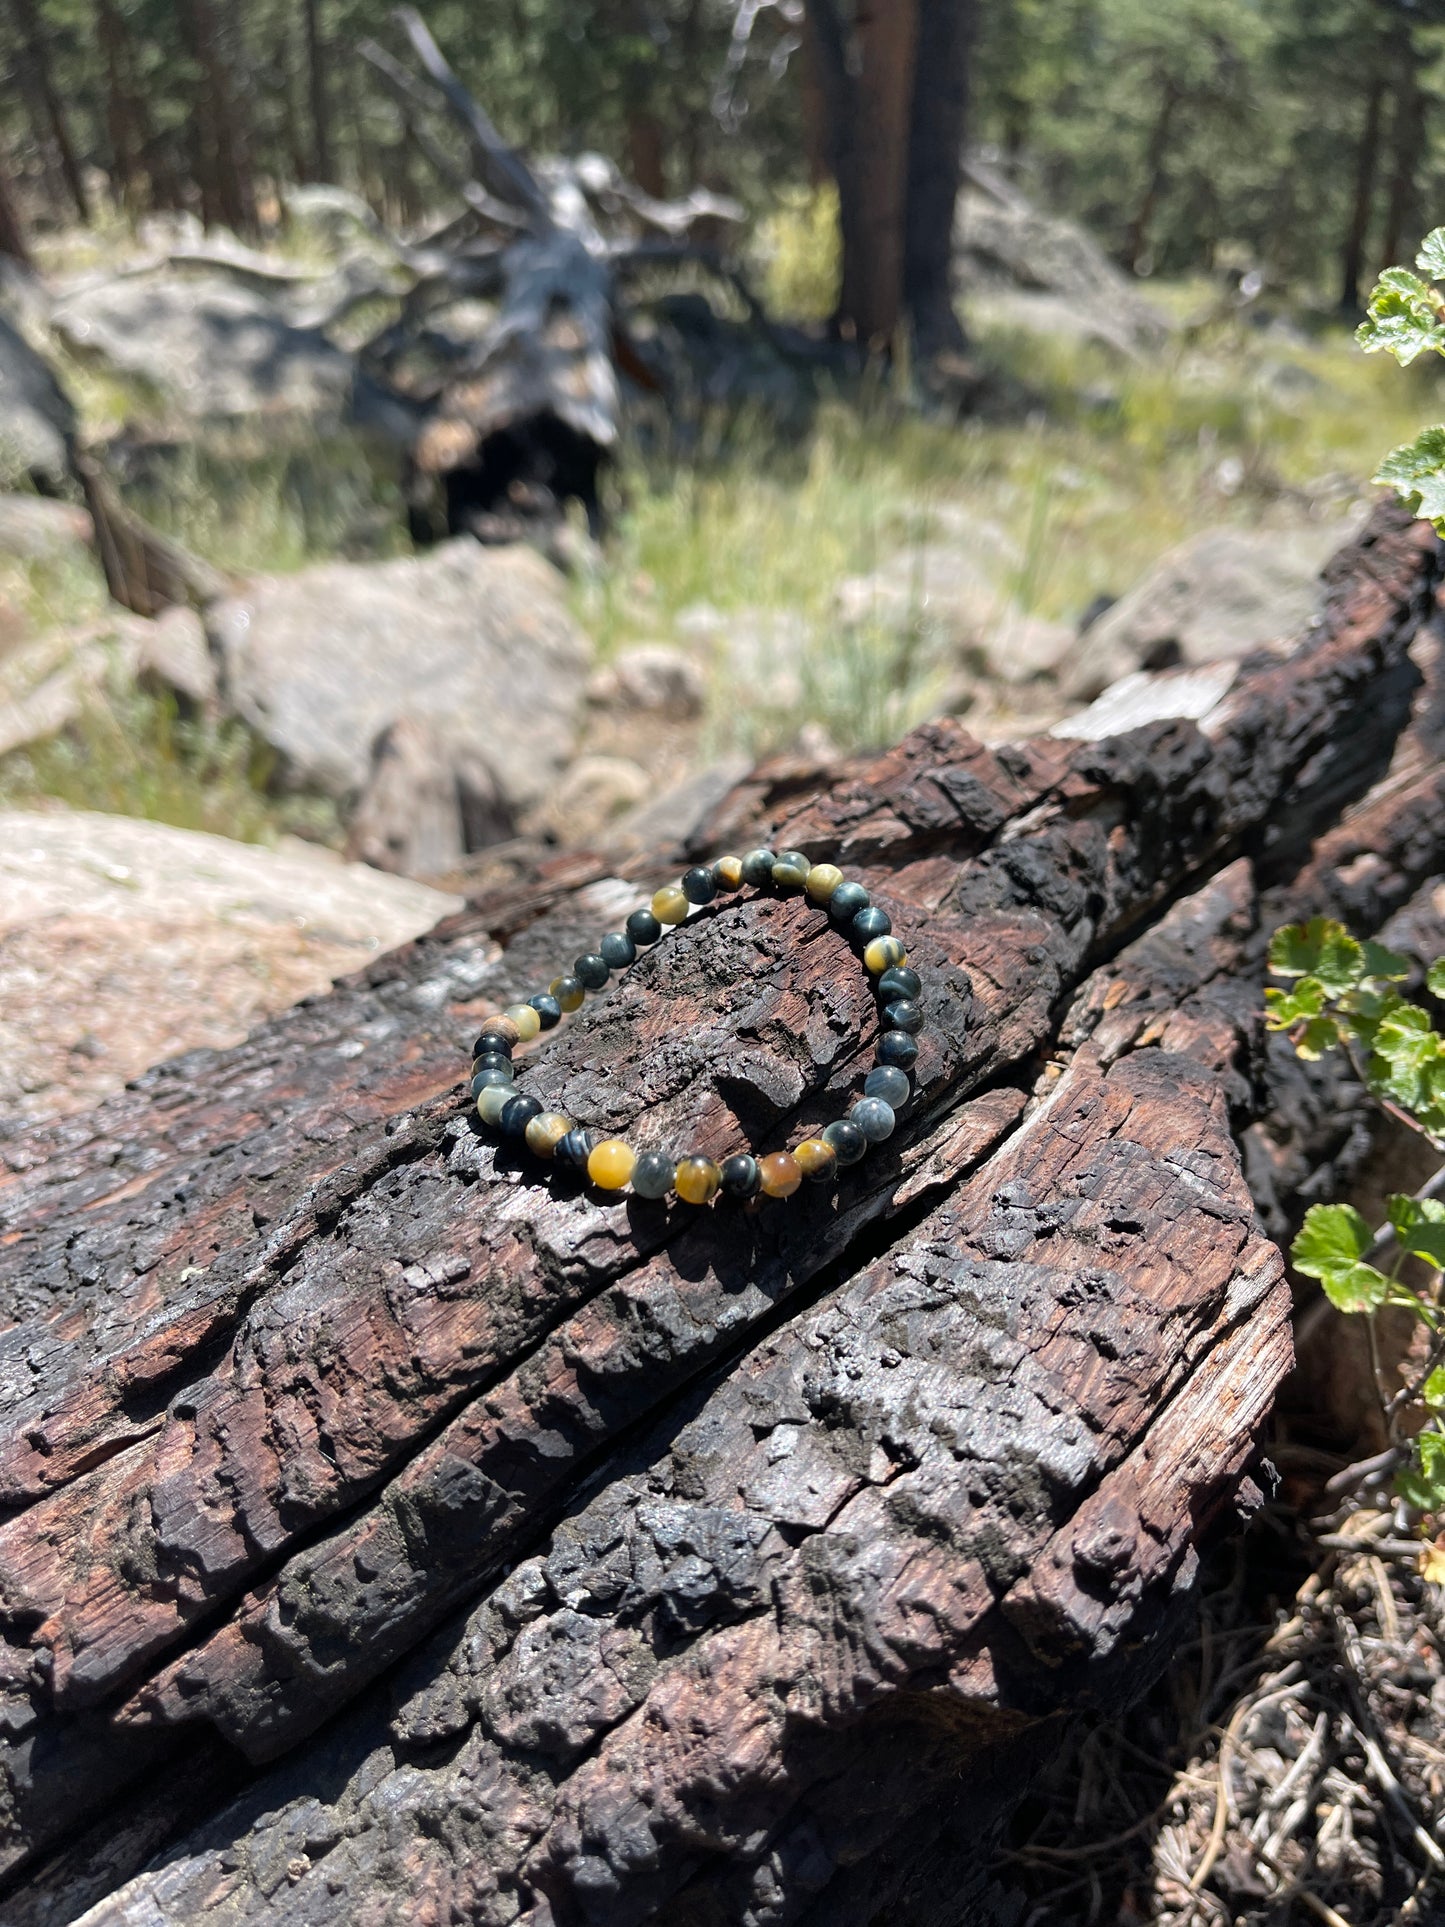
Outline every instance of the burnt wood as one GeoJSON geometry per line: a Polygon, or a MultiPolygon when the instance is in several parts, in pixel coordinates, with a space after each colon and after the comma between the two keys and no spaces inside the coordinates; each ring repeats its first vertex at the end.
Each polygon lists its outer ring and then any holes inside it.
{"type": "MultiPolygon", "coordinates": [[[[623,877],[575,856],[261,1027],[244,1045],[163,1064],[99,1110],[0,1140],[0,1603],[6,1927],[180,1923],[868,1923],[990,1919],[984,1841],[1073,1716],[1140,1690],[1179,1634],[1201,1550],[1251,1503],[1257,1434],[1291,1358],[1288,1285],[1274,1241],[1338,1142],[1338,1089],[1293,1081],[1259,1019],[1263,944],[1283,918],[1328,911],[1419,950],[1436,936],[1445,859],[1433,535],[1386,510],[1332,568],[1323,618],[1293,651],[1261,651],[1197,719],[1166,718],[1104,741],[1050,737],[990,750],[946,719],[817,780],[773,765],[738,787],[691,851],[660,851],[623,877]],[[460,1082],[479,1017],[543,982],[684,857],[765,839],[840,861],[889,908],[929,986],[918,1096],[896,1136],[828,1190],[752,1211],[612,1201],[509,1155],[466,1126],[460,1082]]],[[[873,1052],[873,1007],[844,941],[797,899],[714,903],[535,1050],[528,1088],[589,1123],[708,1153],[778,1146],[844,1108],[873,1052]]]]}

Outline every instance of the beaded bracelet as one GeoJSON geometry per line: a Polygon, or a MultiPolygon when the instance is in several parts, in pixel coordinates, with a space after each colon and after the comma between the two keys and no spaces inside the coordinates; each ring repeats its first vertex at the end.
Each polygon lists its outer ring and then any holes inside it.
{"type": "Polygon", "coordinates": [[[470,1089],[480,1121],[508,1140],[519,1140],[538,1158],[576,1167],[603,1191],[630,1190],[645,1199],[661,1199],[670,1191],[689,1204],[706,1205],[720,1192],[736,1199],[791,1196],[805,1177],[824,1183],[893,1133],[897,1112],[912,1094],[911,1070],[919,1051],[914,1035],[922,1029],[921,984],[884,910],[872,904],[869,892],[831,864],[814,864],[804,853],[759,849],[692,869],[653,895],[650,906],[631,913],[622,931],[609,934],[544,991],[488,1020],[474,1046],[470,1089]],[[683,924],[692,909],[746,885],[801,892],[857,940],[880,1001],[879,1059],[847,1115],[791,1148],[759,1158],[741,1152],[718,1162],[698,1152],[676,1159],[659,1149],[637,1152],[621,1138],[604,1138],[515,1088],[514,1048],[553,1027],[663,936],[664,927],[683,924]]]}

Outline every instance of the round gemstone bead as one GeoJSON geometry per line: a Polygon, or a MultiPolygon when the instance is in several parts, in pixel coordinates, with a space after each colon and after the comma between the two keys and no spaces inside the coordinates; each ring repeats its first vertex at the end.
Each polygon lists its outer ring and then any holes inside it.
{"type": "Polygon", "coordinates": [[[792,1154],[805,1177],[816,1182],[826,1182],[835,1177],[839,1162],[835,1148],[821,1136],[804,1140],[794,1147],[792,1154]]]}
{"type": "Polygon", "coordinates": [[[562,1012],[560,1001],[549,993],[540,993],[529,999],[532,1008],[537,1012],[543,1030],[548,1030],[556,1026],[561,1020],[562,1012]]]}
{"type": "Polygon", "coordinates": [[[494,1069],[504,1069],[510,1073],[513,1068],[510,1055],[497,1051],[480,1054],[472,1060],[471,1071],[473,1077],[485,1070],[494,1069]]]}
{"type": "Polygon", "coordinates": [[[508,1084],[488,1087],[479,1094],[476,1103],[477,1114],[482,1123],[493,1128],[499,1127],[503,1110],[517,1095],[514,1084],[508,1084]]]}
{"type": "Polygon", "coordinates": [[[591,1151],[587,1161],[587,1176],[600,1188],[606,1190],[620,1190],[628,1184],[637,1158],[631,1147],[621,1140],[613,1138],[600,1141],[591,1151]]]}
{"type": "Polygon", "coordinates": [[[869,1141],[862,1129],[847,1117],[830,1123],[822,1132],[823,1140],[833,1148],[840,1166],[850,1166],[860,1161],[866,1153],[869,1141]]]}
{"type": "Polygon", "coordinates": [[[674,1185],[680,1199],[694,1205],[704,1205],[712,1201],[720,1188],[721,1174],[718,1165],[712,1160],[700,1154],[691,1154],[678,1162],[674,1176],[674,1185]]]}
{"type": "Polygon", "coordinates": [[[856,882],[846,881],[837,886],[829,900],[828,907],[830,916],[846,927],[851,925],[854,918],[860,911],[868,907],[871,901],[868,891],[856,882]]]}
{"type": "Polygon", "coordinates": [[[598,1142],[597,1132],[581,1127],[575,1127],[558,1142],[554,1151],[554,1161],[581,1169],[585,1169],[591,1152],[598,1142]]]}
{"type": "Polygon", "coordinates": [[[788,1152],[776,1152],[759,1160],[760,1188],[765,1195],[776,1198],[787,1198],[797,1190],[802,1180],[802,1171],[796,1158],[788,1152]]]}
{"type": "Polygon", "coordinates": [[[887,1027],[910,1033],[916,1033],[923,1028],[924,1018],[920,1006],[912,1000],[904,999],[892,1002],[885,1006],[882,1013],[882,1021],[887,1027]]]}
{"type": "Polygon", "coordinates": [[[744,881],[742,860],[738,856],[730,855],[719,859],[712,865],[712,873],[718,889],[724,892],[736,891],[744,881]]]}
{"type": "Polygon", "coordinates": [[[547,1159],[553,1158],[558,1144],[575,1128],[574,1121],[561,1113],[543,1112],[529,1120],[524,1133],[527,1148],[536,1156],[547,1159]]]}
{"type": "Polygon", "coordinates": [[[921,993],[922,981],[917,972],[911,968],[895,966],[887,970],[879,980],[876,989],[884,1003],[901,999],[916,999],[921,993]]]}
{"type": "Polygon", "coordinates": [[[771,873],[773,881],[780,887],[791,889],[805,889],[812,866],[811,861],[803,852],[789,851],[781,854],[773,864],[771,873]]]}
{"type": "Polygon", "coordinates": [[[852,919],[851,928],[853,934],[858,940],[866,943],[877,937],[885,936],[891,932],[892,922],[888,913],[875,905],[870,904],[859,910],[852,919]]]}
{"type": "Polygon", "coordinates": [[[651,898],[651,909],[654,915],[662,924],[677,925],[685,921],[691,905],[679,885],[673,884],[659,889],[651,898]]]}
{"type": "Polygon", "coordinates": [[[530,1004],[523,1003],[508,1007],[505,1014],[517,1027],[520,1041],[529,1041],[539,1034],[541,1027],[540,1017],[530,1004]]]}
{"type": "Polygon", "coordinates": [[[695,866],[684,873],[680,881],[680,887],[688,902],[695,905],[702,905],[712,901],[717,893],[717,885],[711,866],[695,866]]]}
{"type": "Polygon", "coordinates": [[[473,1047],[473,1055],[479,1055],[491,1050],[504,1050],[509,1053],[520,1039],[520,1033],[515,1025],[508,1019],[499,1015],[487,1019],[482,1030],[473,1047]]]}
{"type": "Polygon", "coordinates": [[[896,1119],[893,1107],[880,1097],[866,1096],[857,1101],[850,1109],[849,1118],[863,1133],[870,1143],[881,1142],[891,1135],[895,1127],[896,1119]]]}
{"type": "Polygon", "coordinates": [[[724,1159],[720,1167],[722,1191],[728,1196],[737,1199],[749,1199],[757,1194],[761,1185],[761,1174],[758,1160],[749,1154],[739,1153],[724,1159]]]}
{"type": "Polygon", "coordinates": [[[646,1199],[654,1200],[664,1198],[673,1185],[675,1164],[673,1158],[664,1152],[654,1150],[642,1153],[634,1164],[631,1177],[631,1187],[635,1194],[646,1199]]]}
{"type": "Polygon", "coordinates": [[[876,1054],[880,1064],[891,1065],[907,1071],[916,1061],[919,1048],[914,1037],[901,1030],[886,1030],[879,1037],[876,1054]]]}
{"type": "Polygon", "coordinates": [[[876,976],[884,974],[888,969],[903,962],[906,955],[903,944],[898,938],[888,935],[875,937],[867,943],[863,955],[864,964],[869,973],[876,976]]]}
{"type": "Polygon", "coordinates": [[[835,864],[813,864],[809,870],[805,885],[806,893],[811,902],[825,906],[844,879],[843,872],[835,864]]]}
{"type": "Polygon", "coordinates": [[[610,978],[610,969],[604,957],[597,953],[587,953],[574,960],[573,973],[586,989],[595,991],[603,988],[610,978]]]}
{"type": "Polygon", "coordinates": [[[905,1071],[893,1065],[881,1065],[870,1071],[864,1081],[863,1092],[865,1098],[880,1098],[896,1111],[906,1103],[911,1094],[911,1083],[905,1071]]]}
{"type": "Polygon", "coordinates": [[[569,974],[554,979],[549,987],[550,993],[557,1001],[562,1011],[570,1014],[581,1008],[585,1000],[585,987],[577,977],[569,974]]]}
{"type": "Polygon", "coordinates": [[[625,923],[625,932],[639,948],[653,945],[659,940],[662,933],[662,925],[649,909],[640,909],[630,914],[625,923]]]}
{"type": "Polygon", "coordinates": [[[774,852],[769,849],[758,848],[749,852],[741,861],[741,866],[743,881],[752,886],[762,886],[772,881],[773,866],[776,860],[774,852]]]}
{"type": "Polygon", "coordinates": [[[624,933],[615,932],[604,935],[599,944],[598,953],[613,971],[625,968],[634,962],[638,953],[636,942],[624,933]]]}
{"type": "Polygon", "coordinates": [[[483,1070],[476,1073],[471,1080],[471,1089],[474,1097],[478,1097],[484,1089],[493,1087],[514,1086],[514,1073],[509,1063],[505,1063],[501,1066],[483,1070]]]}
{"type": "Polygon", "coordinates": [[[539,1101],[530,1095],[514,1093],[502,1107],[498,1120],[503,1136],[510,1138],[522,1138],[530,1121],[542,1113],[543,1107],[539,1101]]]}

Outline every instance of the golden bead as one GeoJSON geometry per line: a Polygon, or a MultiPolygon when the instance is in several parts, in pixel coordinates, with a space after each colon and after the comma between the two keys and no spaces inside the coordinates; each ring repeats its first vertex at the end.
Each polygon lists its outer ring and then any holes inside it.
{"type": "Polygon", "coordinates": [[[476,1111],[481,1121],[494,1129],[499,1122],[502,1108],[517,1094],[515,1085],[486,1087],[479,1095],[476,1102],[476,1111]]]}
{"type": "Polygon", "coordinates": [[[517,1028],[519,1041],[529,1041],[537,1036],[541,1027],[540,1015],[528,1004],[518,1004],[507,1008],[504,1014],[517,1028]]]}
{"type": "Polygon", "coordinates": [[[685,921],[691,907],[687,898],[679,886],[675,884],[661,887],[651,898],[651,910],[659,922],[668,925],[678,925],[685,921]]]}
{"type": "Polygon", "coordinates": [[[826,904],[844,878],[843,871],[834,864],[815,864],[809,870],[805,886],[809,900],[820,905],[826,904]]]}
{"type": "Polygon", "coordinates": [[[900,940],[890,934],[875,938],[868,943],[863,953],[864,965],[871,975],[880,975],[889,969],[901,966],[906,962],[906,952],[900,940]]]}
{"type": "Polygon", "coordinates": [[[796,1157],[787,1152],[776,1152],[759,1160],[761,1188],[765,1195],[776,1198],[784,1198],[793,1194],[802,1182],[802,1170],[796,1157]]]}
{"type": "Polygon", "coordinates": [[[637,1157],[630,1146],[618,1139],[606,1139],[593,1148],[587,1160],[587,1173],[593,1183],[605,1190],[621,1190],[628,1183],[637,1157]]]}
{"type": "Polygon", "coordinates": [[[720,887],[729,891],[737,890],[743,882],[742,860],[737,856],[729,855],[719,859],[713,866],[719,882],[720,887]]]}
{"type": "Polygon", "coordinates": [[[683,1159],[677,1164],[674,1179],[674,1187],[679,1198],[693,1205],[706,1205],[717,1194],[721,1183],[721,1173],[715,1162],[698,1153],[683,1159]]]}
{"type": "Polygon", "coordinates": [[[836,1172],[838,1164],[837,1155],[832,1145],[819,1138],[810,1138],[801,1142],[793,1148],[792,1155],[803,1175],[810,1180],[823,1181],[832,1177],[836,1172]]]}
{"type": "Polygon", "coordinates": [[[585,1000],[585,989],[577,978],[569,976],[559,976],[550,983],[549,992],[558,1002],[563,1012],[570,1014],[581,1008],[585,1000]]]}
{"type": "Polygon", "coordinates": [[[554,1154],[557,1144],[574,1127],[574,1120],[562,1114],[544,1112],[530,1119],[525,1130],[525,1141],[528,1148],[536,1156],[550,1159],[554,1154]]]}

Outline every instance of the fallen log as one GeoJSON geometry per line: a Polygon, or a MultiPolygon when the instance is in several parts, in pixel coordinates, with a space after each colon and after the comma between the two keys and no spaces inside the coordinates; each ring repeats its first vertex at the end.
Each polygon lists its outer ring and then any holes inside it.
{"type": "MultiPolygon", "coordinates": [[[[1240,1146],[1277,1101],[1259,1015],[1263,944],[1278,918],[1348,908],[1362,932],[1411,927],[1445,867],[1445,790],[1435,743],[1434,537],[1386,511],[1336,566],[1323,621],[1292,654],[1261,652],[1189,717],[1166,714],[1117,738],[1053,737],[990,751],[944,720],[802,789],[765,773],[729,797],[701,842],[767,839],[839,858],[890,907],[933,991],[916,1099],[896,1137],[836,1187],[756,1212],[612,1202],[522,1165],[465,1126],[458,1075],[479,1015],[529,989],[633,905],[672,851],[619,878],[577,857],[264,1026],[240,1047],[165,1064],[99,1110],[1,1141],[0,1557],[7,1927],[185,1922],[866,1922],[988,1919],[983,1841],[1071,1717],[1141,1690],[1179,1636],[1200,1551],[1251,1502],[1256,1435],[1290,1359],[1289,1290],[1247,1184],[1240,1146]]],[[[753,899],[703,911],[541,1048],[531,1088],[591,1121],[709,1150],[775,1142],[840,1110],[871,1053],[872,1009],[840,942],[797,900],[753,899]]],[[[1301,1184],[1285,1160],[1270,1207],[1288,1215],[1301,1184]]]]}

